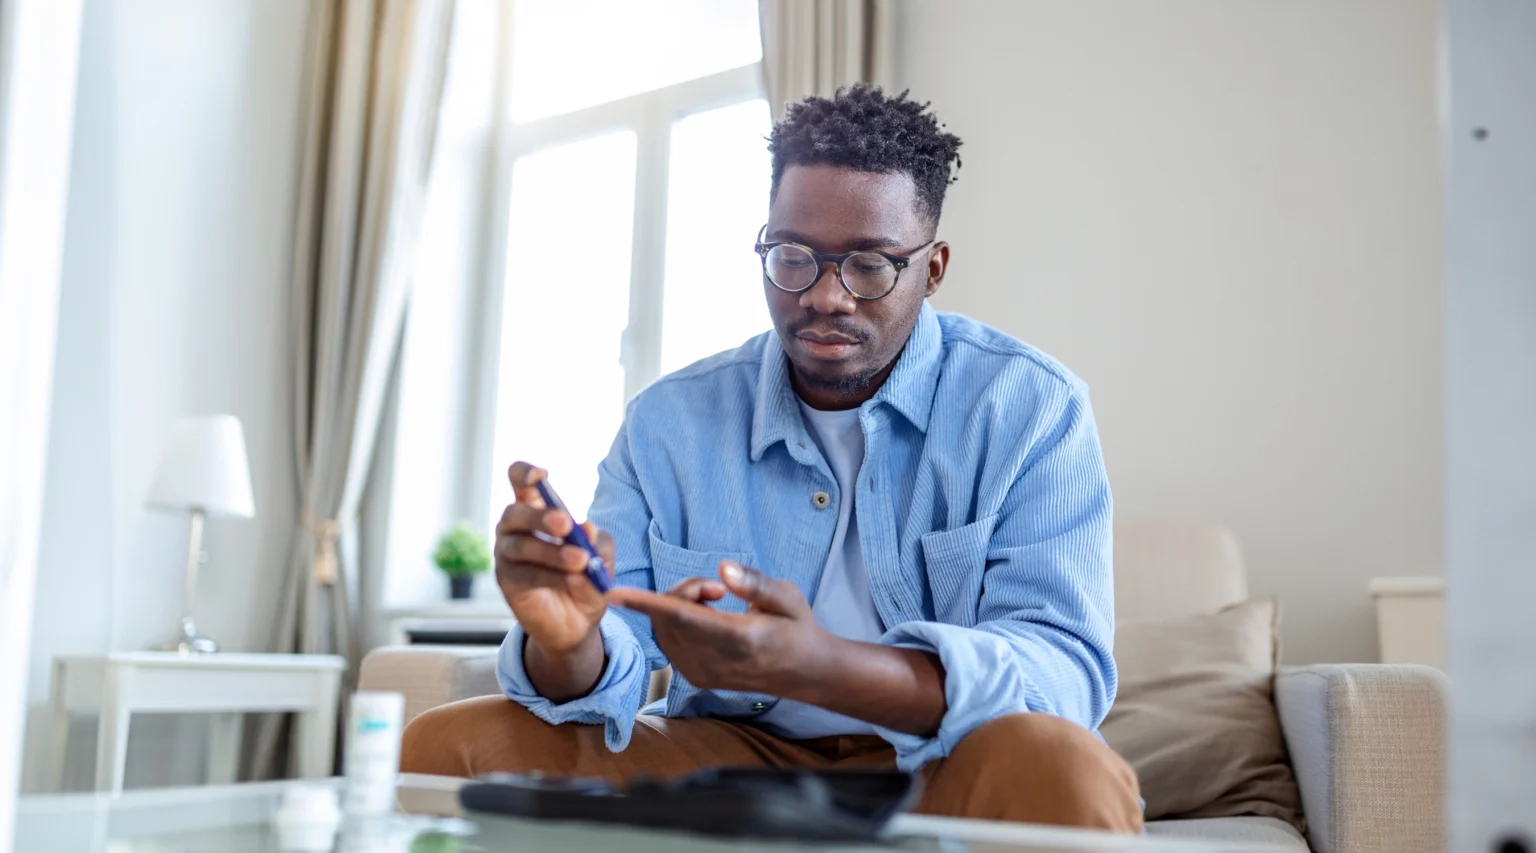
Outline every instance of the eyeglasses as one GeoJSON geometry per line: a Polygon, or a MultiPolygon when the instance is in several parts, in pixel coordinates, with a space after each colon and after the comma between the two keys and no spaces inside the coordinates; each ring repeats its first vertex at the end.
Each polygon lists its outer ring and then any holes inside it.
{"type": "Polygon", "coordinates": [[[838,254],[821,253],[801,244],[784,242],[763,243],[766,225],[760,230],[754,250],[761,257],[765,277],[775,287],[788,293],[800,293],[814,286],[822,276],[827,263],[836,264],[840,283],[847,292],[861,300],[877,300],[887,295],[893,290],[901,272],[911,264],[913,259],[935,244],[931,241],[905,257],[872,250],[863,250],[838,254]]]}

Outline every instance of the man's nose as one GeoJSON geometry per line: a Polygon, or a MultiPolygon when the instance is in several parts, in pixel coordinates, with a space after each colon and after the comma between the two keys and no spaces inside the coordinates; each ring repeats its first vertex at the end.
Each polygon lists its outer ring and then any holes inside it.
{"type": "Polygon", "coordinates": [[[853,313],[857,307],[855,298],[842,287],[838,265],[828,261],[824,266],[820,279],[810,288],[801,294],[800,306],[822,314],[853,313]]]}

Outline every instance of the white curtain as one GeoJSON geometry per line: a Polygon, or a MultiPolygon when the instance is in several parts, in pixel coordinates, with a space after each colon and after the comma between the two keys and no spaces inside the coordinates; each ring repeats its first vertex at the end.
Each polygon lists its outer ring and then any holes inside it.
{"type": "MultiPolygon", "coordinates": [[[[282,585],[272,651],[346,655],[354,673],[358,655],[360,585],[383,580],[360,577],[355,519],[367,483],[385,395],[396,362],[437,127],[451,33],[454,0],[314,0],[306,61],[306,110],[291,285],[290,323],[296,461],[302,511],[282,585]]],[[[268,715],[258,726],[254,758],[256,776],[284,775],[286,752],[283,718],[268,715]]]]}
{"type": "Polygon", "coordinates": [[[766,89],[775,120],[781,117],[785,105],[811,95],[831,96],[838,88],[859,82],[875,83],[894,95],[897,42],[896,0],[759,0],[766,89]]]}
{"type": "Polygon", "coordinates": [[[19,788],[42,511],[67,200],[82,11],[80,0],[0,0],[0,651],[0,849],[9,849],[19,788]]]}

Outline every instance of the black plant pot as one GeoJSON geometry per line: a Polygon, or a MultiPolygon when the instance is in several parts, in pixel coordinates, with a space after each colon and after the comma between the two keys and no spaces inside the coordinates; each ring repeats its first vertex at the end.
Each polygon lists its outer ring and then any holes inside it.
{"type": "Polygon", "coordinates": [[[471,597],[475,578],[471,575],[454,575],[449,577],[451,598],[456,600],[467,599],[471,597]]]}

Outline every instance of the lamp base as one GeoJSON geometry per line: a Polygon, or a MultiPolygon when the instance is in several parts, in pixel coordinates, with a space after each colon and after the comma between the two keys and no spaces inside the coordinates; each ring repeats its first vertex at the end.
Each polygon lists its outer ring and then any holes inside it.
{"type": "Polygon", "coordinates": [[[198,633],[192,619],[185,616],[182,621],[182,629],[179,636],[164,643],[159,644],[153,648],[159,651],[172,651],[184,654],[205,654],[218,652],[218,647],[216,641],[198,633]]]}

